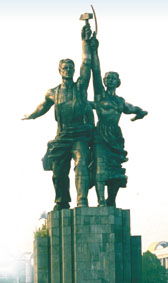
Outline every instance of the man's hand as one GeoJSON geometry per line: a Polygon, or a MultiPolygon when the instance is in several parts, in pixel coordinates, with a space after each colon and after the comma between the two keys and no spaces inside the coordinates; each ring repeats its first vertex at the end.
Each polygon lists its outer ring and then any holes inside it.
{"type": "Polygon", "coordinates": [[[146,111],[140,111],[142,112],[139,111],[136,115],[136,116],[131,119],[131,121],[135,121],[135,120],[144,118],[144,116],[145,116],[149,113],[146,111]]]}
{"type": "Polygon", "coordinates": [[[94,31],[93,35],[90,40],[90,46],[92,51],[96,51],[98,49],[99,43],[99,42],[96,37],[96,33],[94,31]]]}
{"type": "Polygon", "coordinates": [[[89,40],[91,36],[92,32],[90,26],[90,25],[88,22],[87,24],[83,26],[81,34],[82,38],[82,40],[89,40]]]}
{"type": "Polygon", "coordinates": [[[22,120],[26,120],[30,119],[29,116],[31,116],[26,114],[25,113],[24,118],[20,119],[22,120]]]}

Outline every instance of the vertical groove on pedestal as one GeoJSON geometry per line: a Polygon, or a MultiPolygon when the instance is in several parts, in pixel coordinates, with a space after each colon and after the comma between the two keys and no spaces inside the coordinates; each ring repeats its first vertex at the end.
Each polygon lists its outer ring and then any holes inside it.
{"type": "Polygon", "coordinates": [[[74,273],[75,267],[75,262],[74,247],[74,214],[73,212],[75,211],[72,211],[71,216],[71,245],[72,261],[72,266],[71,264],[72,272],[72,283],[75,283],[75,271],[74,273]]]}
{"type": "Polygon", "coordinates": [[[124,268],[123,271],[123,283],[130,283],[131,281],[131,255],[130,232],[130,211],[128,210],[122,210],[123,226],[123,264],[124,268]]]}
{"type": "Polygon", "coordinates": [[[60,265],[60,283],[63,283],[63,272],[62,257],[62,214],[61,212],[63,211],[59,211],[59,232],[60,230],[59,237],[59,253],[60,263],[59,261],[60,265]]]}
{"type": "Polygon", "coordinates": [[[76,283],[77,282],[76,275],[77,264],[75,263],[77,263],[76,252],[76,209],[73,210],[72,218],[73,234],[72,238],[73,240],[72,244],[73,256],[73,278],[72,276],[73,280],[73,283],[76,283]]]}
{"type": "Polygon", "coordinates": [[[115,270],[116,278],[116,282],[114,283],[123,283],[124,268],[123,263],[123,222],[122,213],[121,209],[115,209],[115,260],[116,266],[115,270]]]}
{"type": "Polygon", "coordinates": [[[62,283],[72,283],[72,239],[71,241],[72,233],[72,229],[71,220],[72,210],[64,209],[61,213],[61,222],[62,234],[61,232],[62,239],[61,243],[62,247],[62,283]]]}
{"type": "Polygon", "coordinates": [[[51,271],[51,283],[62,283],[60,276],[61,276],[61,257],[62,259],[61,252],[61,248],[60,239],[61,241],[60,232],[61,234],[60,227],[60,212],[58,211],[53,211],[49,213],[49,219],[50,219],[49,223],[49,227],[50,245],[50,253],[51,271]]]}

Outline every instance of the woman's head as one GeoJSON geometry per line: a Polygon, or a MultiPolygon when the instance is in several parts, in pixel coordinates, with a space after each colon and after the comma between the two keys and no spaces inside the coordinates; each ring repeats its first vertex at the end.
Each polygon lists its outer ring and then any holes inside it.
{"type": "Polygon", "coordinates": [[[107,72],[106,74],[105,72],[104,80],[103,78],[104,84],[107,88],[108,89],[114,89],[120,86],[121,82],[119,76],[120,75],[116,72],[107,72]]]}

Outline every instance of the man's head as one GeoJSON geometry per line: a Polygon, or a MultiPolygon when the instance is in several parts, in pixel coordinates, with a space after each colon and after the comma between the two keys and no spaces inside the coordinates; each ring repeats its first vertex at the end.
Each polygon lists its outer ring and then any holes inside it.
{"type": "Polygon", "coordinates": [[[119,76],[120,75],[116,72],[107,72],[107,74],[106,72],[103,80],[105,85],[108,89],[114,89],[120,86],[121,82],[119,76]]]}
{"type": "Polygon", "coordinates": [[[67,79],[72,79],[75,71],[75,67],[74,62],[70,59],[62,59],[61,61],[60,59],[59,66],[59,72],[62,77],[62,78],[67,79]]]}

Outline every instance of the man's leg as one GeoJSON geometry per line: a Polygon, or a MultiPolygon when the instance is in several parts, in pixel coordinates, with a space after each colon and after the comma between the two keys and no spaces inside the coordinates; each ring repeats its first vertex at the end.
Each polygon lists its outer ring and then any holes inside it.
{"type": "Polygon", "coordinates": [[[97,181],[96,182],[96,190],[98,201],[98,206],[106,206],[105,195],[104,197],[105,189],[105,182],[97,181]]]}
{"type": "Polygon", "coordinates": [[[80,207],[88,206],[88,201],[87,199],[89,187],[89,172],[88,168],[89,162],[89,147],[87,143],[83,142],[77,142],[73,145],[72,152],[72,156],[75,162],[75,169],[74,167],[75,173],[75,183],[77,191],[77,206],[80,207]]]}
{"type": "Polygon", "coordinates": [[[71,157],[70,159],[70,154],[64,154],[59,160],[55,160],[53,163],[53,176],[52,178],[55,190],[55,195],[56,193],[55,200],[56,204],[55,209],[69,208],[70,207],[69,203],[71,200],[69,190],[69,179],[70,163],[71,157]]]}

